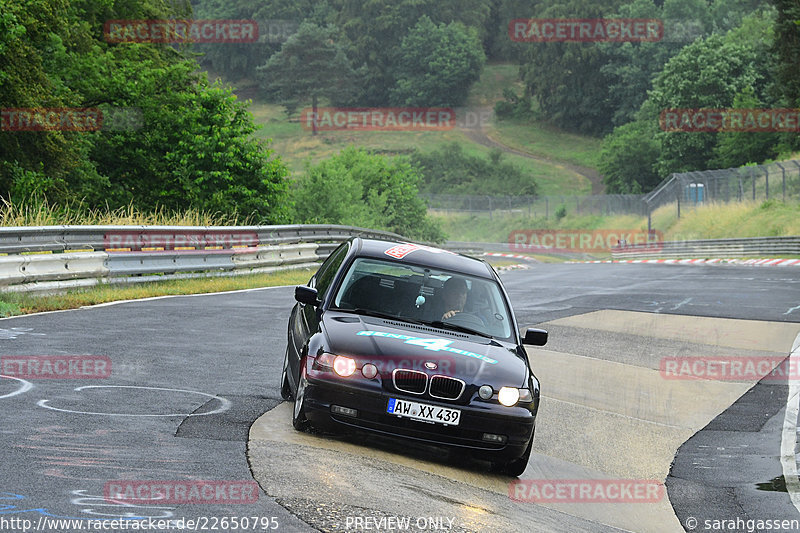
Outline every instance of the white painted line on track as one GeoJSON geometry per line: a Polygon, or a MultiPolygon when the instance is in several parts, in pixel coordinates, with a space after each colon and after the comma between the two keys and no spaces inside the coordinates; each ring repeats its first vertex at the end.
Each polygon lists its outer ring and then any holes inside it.
{"type": "Polygon", "coordinates": [[[111,385],[91,385],[78,387],[72,390],[79,391],[92,388],[119,388],[134,389],[157,390],[202,395],[217,400],[221,403],[220,407],[212,411],[201,413],[143,414],[113,413],[92,412],[64,409],[53,407],[46,403],[50,400],[42,399],[37,402],[38,406],[55,411],[86,415],[113,416],[144,417],[168,417],[179,416],[183,417],[194,416],[204,416],[221,413],[229,410],[231,406],[230,400],[214,395],[202,392],[189,390],[157,387],[135,386],[111,385]]]}
{"type": "MultiPolygon", "coordinates": [[[[800,478],[798,478],[797,459],[795,451],[797,442],[798,418],[800,407],[800,381],[790,376],[789,381],[789,390],[782,433],[781,446],[781,460],[787,491],[794,506],[800,511],[800,478]]],[[[789,368],[800,360],[800,335],[799,333],[793,344],[791,353],[789,357],[789,368]]]]}
{"type": "Polygon", "coordinates": [[[22,383],[22,386],[17,390],[7,394],[0,396],[0,399],[12,397],[25,392],[29,390],[33,387],[32,383],[23,379],[11,376],[0,375],[0,378],[14,379],[22,383]]]}

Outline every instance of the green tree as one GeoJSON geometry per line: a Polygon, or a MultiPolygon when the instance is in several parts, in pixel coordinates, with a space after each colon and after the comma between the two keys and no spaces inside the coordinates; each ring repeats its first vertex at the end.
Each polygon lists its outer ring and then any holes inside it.
{"type": "Polygon", "coordinates": [[[427,153],[415,152],[411,158],[412,165],[417,168],[422,176],[421,190],[426,193],[514,195],[536,195],[537,186],[533,177],[513,164],[502,160],[503,153],[498,150],[491,152],[487,158],[465,154],[460,143],[452,142],[439,149],[427,153]]]}
{"type": "Polygon", "coordinates": [[[145,210],[162,206],[179,209],[192,207],[232,214],[256,215],[260,221],[284,221],[288,208],[284,181],[286,170],[265,148],[252,141],[253,119],[231,94],[209,85],[185,50],[167,44],[109,43],[103,39],[103,22],[115,19],[162,19],[186,12],[186,5],[175,4],[174,10],[160,0],[145,0],[135,3],[85,0],[29,0],[23,3],[1,0],[0,23],[5,31],[0,38],[0,78],[3,84],[0,107],[98,107],[108,114],[101,132],[0,132],[0,194],[6,197],[45,196],[52,203],[80,200],[86,207],[134,205],[145,210]],[[123,129],[114,120],[120,107],[139,111],[142,119],[123,129]]]}
{"type": "Polygon", "coordinates": [[[602,176],[608,194],[637,194],[650,191],[660,182],[660,178],[653,168],[657,160],[660,148],[655,137],[657,130],[654,122],[642,121],[634,121],[618,127],[610,134],[604,138],[598,168],[602,176]]]}
{"type": "MultiPolygon", "coordinates": [[[[309,23],[303,23],[295,34],[286,41],[279,52],[275,54],[262,66],[257,69],[262,88],[268,98],[293,105],[298,100],[312,100],[312,112],[317,116],[319,97],[326,97],[335,101],[345,99],[352,93],[356,84],[356,73],[353,69],[343,47],[335,42],[336,29],[331,26],[325,28],[309,23]]],[[[316,135],[316,120],[313,124],[313,134],[316,135]]]]}
{"type": "Polygon", "coordinates": [[[349,147],[339,154],[308,168],[305,176],[300,179],[294,193],[295,219],[302,223],[344,224],[392,231],[407,237],[432,241],[440,241],[445,238],[438,226],[427,217],[426,206],[418,195],[419,174],[408,162],[401,158],[390,159],[383,156],[371,154],[362,149],[349,147]]]}
{"type": "Polygon", "coordinates": [[[404,39],[397,51],[394,63],[393,73],[396,78],[396,85],[390,92],[392,105],[421,106],[459,106],[466,100],[470,86],[479,78],[485,59],[477,31],[457,23],[435,25],[428,16],[423,16],[404,39]]]}
{"type": "MultiPolygon", "coordinates": [[[[716,144],[713,150],[713,157],[708,164],[712,168],[726,168],[739,167],[749,163],[758,163],[777,156],[776,148],[779,142],[779,137],[778,133],[762,132],[738,132],[734,131],[718,133],[716,144]]],[[[734,98],[733,107],[737,109],[755,109],[764,107],[762,102],[756,97],[752,88],[748,87],[734,98]]]]}
{"type": "Polygon", "coordinates": [[[422,16],[428,16],[435,24],[457,22],[477,30],[481,41],[486,37],[486,26],[490,16],[491,6],[489,0],[337,0],[335,25],[341,29],[351,44],[348,54],[354,65],[363,65],[365,69],[359,91],[353,97],[351,102],[367,106],[382,106],[390,102],[390,91],[395,85],[395,55],[397,47],[422,16]]]}
{"type": "MultiPolygon", "coordinates": [[[[756,14],[746,18],[740,27],[723,35],[717,34],[695,41],[670,60],[654,82],[654,86],[644,106],[649,120],[656,121],[659,113],[664,109],[724,108],[731,107],[737,94],[751,88],[755,96],[766,104],[771,105],[767,90],[770,77],[769,68],[771,63],[768,46],[772,41],[772,21],[769,15],[756,14]]],[[[717,140],[717,133],[688,132],[662,132],[656,134],[662,150],[655,168],[660,176],[664,177],[673,172],[707,169],[717,140]]]]}
{"type": "MultiPolygon", "coordinates": [[[[530,93],[537,102],[543,118],[566,130],[589,134],[601,134],[611,130],[614,109],[608,93],[613,78],[602,70],[609,60],[607,53],[596,43],[554,42],[550,43],[530,43],[521,70],[521,75],[530,93]]],[[[590,0],[564,0],[550,5],[536,16],[543,18],[602,18],[619,8],[619,2],[608,0],[601,2],[590,0]]]]}
{"type": "MultiPolygon", "coordinates": [[[[785,106],[795,108],[800,107],[800,64],[800,4],[795,0],[773,0],[777,11],[774,42],[771,51],[776,60],[776,76],[779,86],[779,92],[785,106]]],[[[800,149],[800,136],[793,134],[786,134],[782,138],[789,149],[800,149]]]]}

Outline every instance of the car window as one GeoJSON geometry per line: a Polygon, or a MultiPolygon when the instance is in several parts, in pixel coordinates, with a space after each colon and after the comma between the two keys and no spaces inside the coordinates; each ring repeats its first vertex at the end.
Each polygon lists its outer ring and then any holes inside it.
{"type": "Polygon", "coordinates": [[[319,297],[321,300],[329,288],[346,255],[349,248],[349,243],[345,243],[335,250],[324,262],[313,279],[312,286],[317,289],[319,297]]]}
{"type": "Polygon", "coordinates": [[[418,265],[397,263],[371,258],[357,258],[350,267],[333,301],[333,308],[344,311],[372,312],[408,320],[458,324],[497,338],[508,339],[512,334],[509,316],[503,295],[495,281],[418,265]],[[459,303],[460,310],[451,317],[443,318],[448,311],[446,294],[449,281],[455,278],[466,287],[466,300],[459,303]]]}

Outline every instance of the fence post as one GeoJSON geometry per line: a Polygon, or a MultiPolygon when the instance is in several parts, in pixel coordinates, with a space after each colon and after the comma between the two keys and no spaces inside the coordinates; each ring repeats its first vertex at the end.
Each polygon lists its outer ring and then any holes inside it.
{"type": "Polygon", "coordinates": [[[769,197],[769,169],[767,166],[765,169],[765,182],[766,190],[765,188],[766,194],[766,198],[768,201],[769,197]]]}
{"type": "Polygon", "coordinates": [[[738,186],[739,184],[738,191],[738,197],[737,201],[742,203],[743,197],[743,186],[742,177],[740,173],[738,176],[738,186]]]}
{"type": "Polygon", "coordinates": [[[549,198],[547,197],[545,197],[545,219],[548,219],[549,217],[549,198]]]}
{"type": "Polygon", "coordinates": [[[753,171],[753,167],[750,167],[750,171],[749,169],[752,185],[752,198],[754,202],[756,199],[756,190],[755,179],[755,175],[753,171]]]}
{"type": "Polygon", "coordinates": [[[777,166],[781,169],[782,173],[782,194],[783,200],[785,203],[786,197],[786,169],[780,163],[776,163],[777,166]]]}

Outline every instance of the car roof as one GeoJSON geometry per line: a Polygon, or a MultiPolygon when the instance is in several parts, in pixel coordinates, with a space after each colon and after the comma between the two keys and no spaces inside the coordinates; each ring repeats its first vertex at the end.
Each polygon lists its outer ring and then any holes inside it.
{"type": "Polygon", "coordinates": [[[401,241],[391,241],[356,237],[352,239],[353,245],[353,254],[358,257],[367,257],[410,264],[432,267],[494,280],[494,273],[486,261],[434,247],[401,241]]]}

